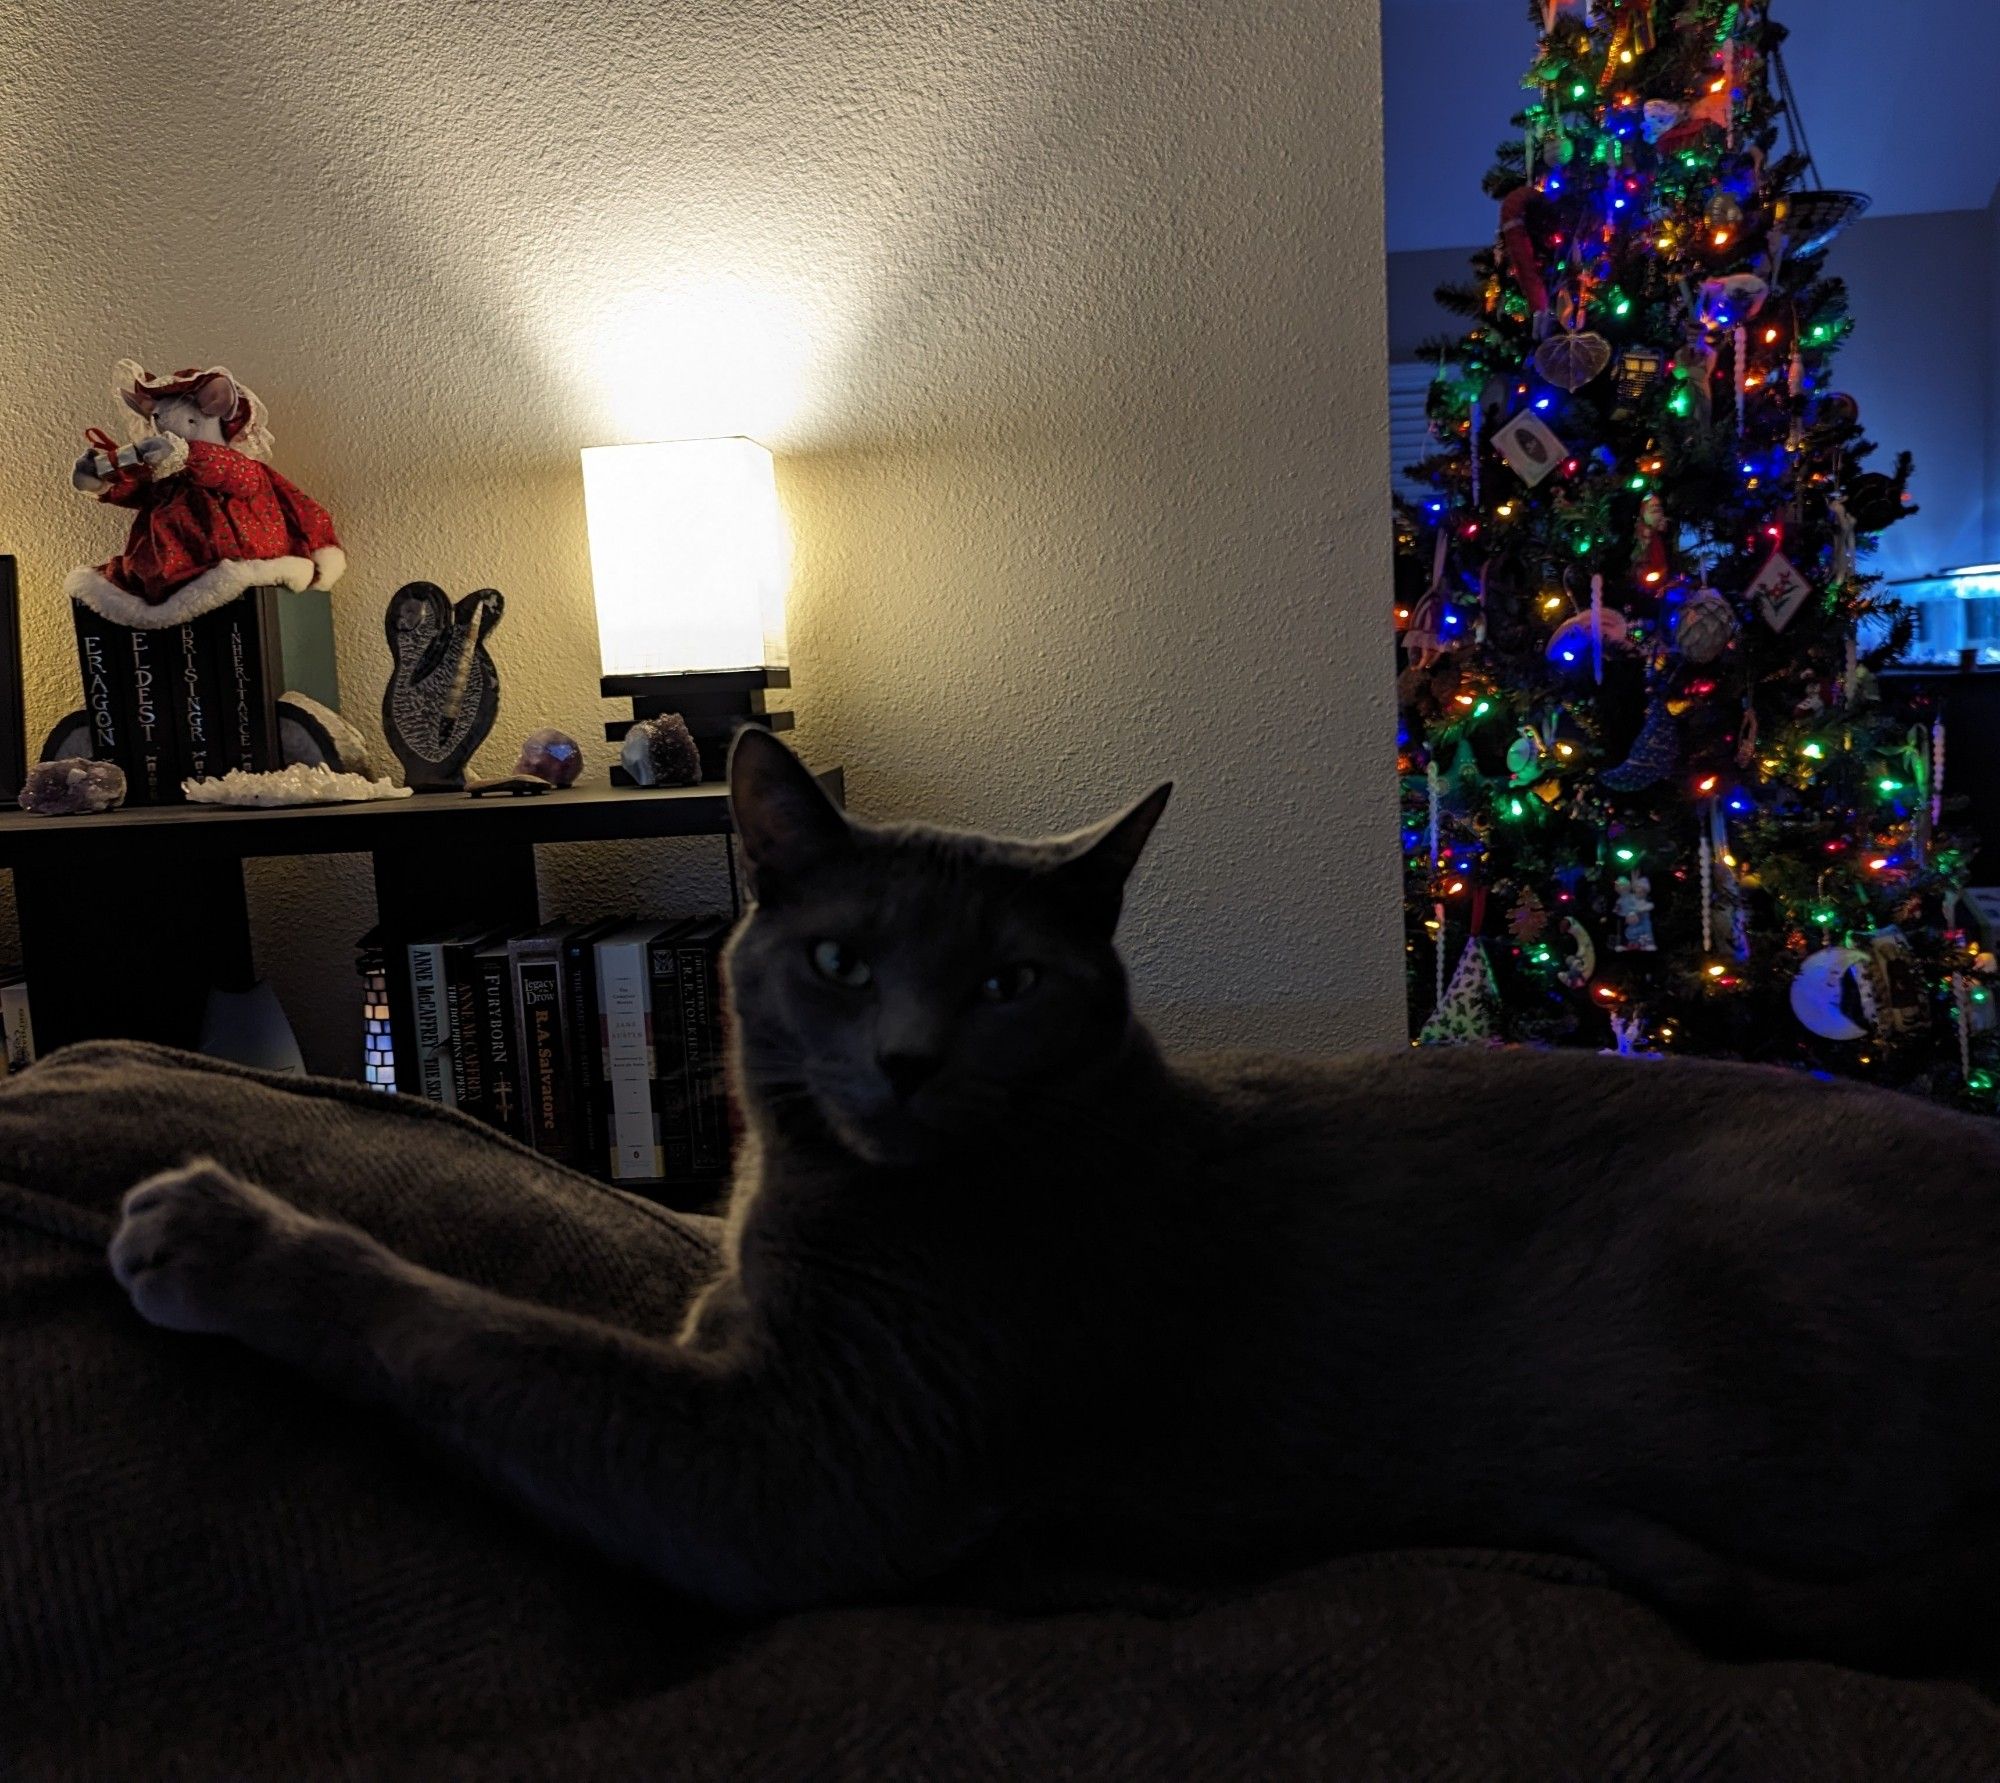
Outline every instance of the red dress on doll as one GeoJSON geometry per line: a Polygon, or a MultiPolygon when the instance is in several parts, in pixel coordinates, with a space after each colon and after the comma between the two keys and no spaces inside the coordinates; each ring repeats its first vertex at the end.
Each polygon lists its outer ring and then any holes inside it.
{"type": "MultiPolygon", "coordinates": [[[[72,598],[113,621],[149,629],[178,624],[225,605],[253,586],[283,586],[298,590],[332,585],[345,567],[345,557],[327,511],[252,453],[228,444],[168,435],[170,451],[135,465],[112,464],[86,484],[101,502],[137,510],[124,549],[107,562],[71,572],[66,590],[72,598]]],[[[121,396],[143,414],[162,396],[198,390],[219,374],[186,372],[159,379],[122,364],[121,396]]],[[[269,443],[254,394],[231,385],[236,405],[222,425],[225,433],[260,450],[269,443]]]]}

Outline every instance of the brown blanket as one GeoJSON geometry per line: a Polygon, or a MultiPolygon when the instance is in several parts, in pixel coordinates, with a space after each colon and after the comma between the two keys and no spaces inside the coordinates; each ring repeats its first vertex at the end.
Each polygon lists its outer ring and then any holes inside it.
{"type": "Polygon", "coordinates": [[[1883,1679],[1810,1664],[1731,1666],[1705,1657],[1654,1615],[1567,1561],[1475,1553],[1366,1556],[1210,1595],[990,1567],[916,1604],[848,1609],[735,1630],[539,1531],[379,1417],[353,1410],[223,1342],[172,1337],[142,1325],[108,1277],[100,1254],[120,1191],[150,1170],[204,1151],[312,1209],[356,1221],[426,1265],[641,1329],[666,1328],[711,1255],[712,1231],[555,1168],[454,1114],[343,1084],[272,1080],[156,1049],[100,1043],[67,1051],[0,1089],[0,1776],[39,1778],[910,1778],[1528,1778],[1991,1779],[2000,1776],[2000,1710],[1970,1685],[1883,1679]]]}

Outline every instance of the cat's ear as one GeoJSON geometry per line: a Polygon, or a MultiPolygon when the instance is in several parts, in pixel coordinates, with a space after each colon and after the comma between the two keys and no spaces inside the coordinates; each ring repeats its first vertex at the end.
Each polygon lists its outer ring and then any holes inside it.
{"type": "Polygon", "coordinates": [[[1125,885],[1172,794],[1173,782],[1162,783],[1123,812],[1055,845],[1058,851],[1056,870],[1068,887],[1110,927],[1114,927],[1121,910],[1125,885]]]}
{"type": "Polygon", "coordinates": [[[768,900],[774,888],[851,847],[853,838],[847,820],[799,758],[770,732],[752,724],[738,732],[729,759],[731,816],[760,897],[768,900]]]}

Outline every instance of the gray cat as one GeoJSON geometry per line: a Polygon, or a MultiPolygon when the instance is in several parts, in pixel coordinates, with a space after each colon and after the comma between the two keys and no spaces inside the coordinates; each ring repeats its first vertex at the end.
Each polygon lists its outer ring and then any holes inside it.
{"type": "Polygon", "coordinates": [[[1066,1530],[1098,1558],[1212,1568],[1387,1543],[1505,1545],[1580,1553],[1673,1612],[1777,1646],[1859,1656],[1986,1619],[2000,1527],[2000,1144],[1991,1125],[1883,1094],[1767,1070],[1544,1053],[1436,1052],[1334,1060],[1165,1060],[1133,1016],[1112,938],[1125,886],[1169,789],[1084,835],[1036,844],[845,819],[782,744],[750,730],[732,758],[732,799],[757,898],[727,950],[737,1089],[748,1126],[719,1269],[674,1342],[654,1341],[444,1279],[203,1162],[153,1178],[128,1194],[110,1264],[143,1316],[170,1329],[226,1334],[400,1415],[541,1516],[680,1589],[742,1614],[915,1588],[1006,1532],[1066,1530]]]}

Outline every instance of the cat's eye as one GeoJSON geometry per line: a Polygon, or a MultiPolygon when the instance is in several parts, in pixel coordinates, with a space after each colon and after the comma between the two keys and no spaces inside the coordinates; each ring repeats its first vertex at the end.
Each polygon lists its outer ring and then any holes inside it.
{"type": "Polygon", "coordinates": [[[845,944],[836,940],[824,939],[814,943],[811,950],[812,963],[822,977],[845,988],[858,990],[871,982],[872,972],[867,962],[845,944]]]}
{"type": "Polygon", "coordinates": [[[1003,968],[986,979],[980,987],[980,994],[985,1001],[999,1003],[1017,1000],[1031,990],[1038,981],[1039,974],[1033,964],[1017,963],[1003,968]]]}

